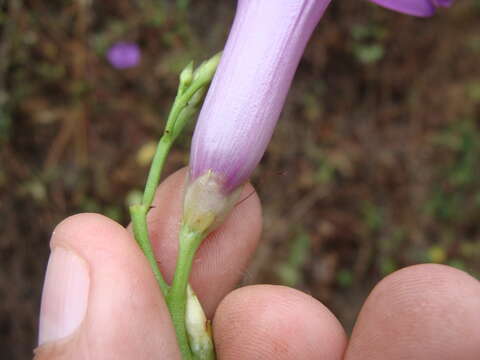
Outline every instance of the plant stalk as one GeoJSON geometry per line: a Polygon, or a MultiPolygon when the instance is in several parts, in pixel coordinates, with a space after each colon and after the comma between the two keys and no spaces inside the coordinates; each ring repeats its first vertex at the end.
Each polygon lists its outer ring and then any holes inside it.
{"type": "Polygon", "coordinates": [[[186,330],[185,321],[187,294],[187,286],[194,256],[203,239],[203,235],[192,231],[184,225],[182,225],[179,237],[179,247],[175,275],[167,298],[167,302],[171,315],[173,324],[177,335],[177,339],[183,356],[183,360],[187,360],[192,359],[192,355],[189,344],[186,330]]]}

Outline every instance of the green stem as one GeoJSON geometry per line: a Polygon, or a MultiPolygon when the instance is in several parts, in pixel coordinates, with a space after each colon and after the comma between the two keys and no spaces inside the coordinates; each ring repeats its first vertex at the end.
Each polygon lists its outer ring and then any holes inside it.
{"type": "Polygon", "coordinates": [[[197,91],[205,85],[203,82],[190,87],[182,94],[177,97],[167,119],[167,124],[164,133],[159,142],[148,175],[144,193],[142,203],[146,208],[150,208],[153,201],[156,189],[158,186],[162,170],[167,156],[173,143],[178,135],[179,131],[175,131],[175,124],[181,112],[186,106],[188,102],[197,91]]]}
{"type": "Polygon", "coordinates": [[[168,294],[168,286],[165,281],[158,268],[150,242],[148,234],[148,230],[146,218],[148,211],[152,205],[155,194],[167,156],[175,140],[186,124],[182,123],[177,124],[182,112],[197,92],[207,85],[211,78],[205,77],[198,81],[196,81],[187,88],[177,94],[173,105],[168,117],[164,133],[159,141],[148,175],[141,205],[137,206],[131,207],[132,220],[135,238],[145,254],[153,271],[164,296],[168,294]]]}
{"type": "Polygon", "coordinates": [[[142,205],[148,209],[151,207],[160,178],[165,162],[167,156],[173,143],[173,139],[167,134],[164,134],[161,138],[159,142],[149,171],[142,201],[142,205]]]}
{"type": "Polygon", "coordinates": [[[168,134],[164,134],[158,144],[155,155],[150,168],[141,205],[134,205],[130,207],[134,236],[146,257],[148,261],[164,297],[167,296],[169,288],[160,271],[149,238],[147,222],[147,213],[152,204],[156,189],[158,185],[164,164],[173,142],[172,138],[168,134]]]}
{"type": "Polygon", "coordinates": [[[174,103],[169,114],[164,132],[158,144],[149,172],[141,204],[130,207],[134,236],[146,257],[164,296],[168,301],[176,331],[179,344],[184,360],[193,359],[187,337],[185,325],[186,287],[194,254],[201,241],[202,237],[192,232],[186,232],[182,230],[180,237],[180,245],[179,259],[177,263],[177,269],[172,287],[174,287],[173,296],[169,297],[170,289],[159,270],[149,237],[147,222],[147,214],[152,205],[155,194],[167,156],[173,143],[189,121],[193,118],[198,111],[207,88],[214,74],[222,54],[218,53],[209,60],[204,62],[193,72],[193,61],[180,73],[180,85],[174,103]]]}
{"type": "Polygon", "coordinates": [[[165,281],[158,267],[154,253],[151,244],[148,233],[147,221],[146,220],[147,208],[143,205],[134,205],[130,207],[130,212],[132,220],[134,236],[147,259],[154,274],[156,280],[165,298],[167,296],[169,289],[168,285],[165,281]]]}
{"type": "Polygon", "coordinates": [[[203,235],[192,231],[183,224],[179,236],[179,248],[175,274],[172,285],[168,293],[167,302],[171,315],[173,324],[175,329],[179,346],[184,360],[188,360],[192,359],[192,355],[189,344],[185,324],[185,319],[187,295],[186,291],[192,264],[195,253],[203,239],[203,235]]]}

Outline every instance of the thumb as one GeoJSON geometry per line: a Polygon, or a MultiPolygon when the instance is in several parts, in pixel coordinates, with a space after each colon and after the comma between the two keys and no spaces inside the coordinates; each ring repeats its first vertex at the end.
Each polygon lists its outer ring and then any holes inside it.
{"type": "Polygon", "coordinates": [[[66,219],[54,231],[51,242],[51,253],[47,269],[42,297],[39,328],[39,346],[35,351],[35,360],[80,359],[133,359],[138,360],[159,358],[172,359],[180,359],[168,311],[147,262],[128,232],[118,224],[102,216],[93,214],[81,214],[66,219]]]}

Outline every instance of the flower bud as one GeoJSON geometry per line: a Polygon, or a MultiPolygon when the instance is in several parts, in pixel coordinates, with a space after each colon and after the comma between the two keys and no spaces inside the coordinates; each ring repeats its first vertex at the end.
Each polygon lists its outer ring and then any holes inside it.
{"type": "Polygon", "coordinates": [[[212,334],[210,321],[208,321],[201,305],[197,297],[189,285],[187,288],[186,316],[185,323],[190,346],[196,360],[211,360],[215,359],[215,353],[212,338],[212,334]]]}
{"type": "Polygon", "coordinates": [[[191,61],[182,71],[180,74],[179,79],[179,93],[183,93],[186,88],[188,88],[192,82],[193,78],[193,61],[191,61]]]}
{"type": "Polygon", "coordinates": [[[194,71],[193,76],[193,80],[195,81],[208,82],[212,79],[220,61],[221,55],[222,57],[222,52],[220,52],[215,55],[209,59],[205,61],[194,71]]]}

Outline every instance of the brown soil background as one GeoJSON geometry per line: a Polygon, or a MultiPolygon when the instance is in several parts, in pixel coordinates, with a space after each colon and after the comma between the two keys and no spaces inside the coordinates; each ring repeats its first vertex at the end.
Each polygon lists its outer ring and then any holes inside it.
{"type": "MultiPolygon", "coordinates": [[[[273,140],[253,179],[264,206],[264,240],[245,278],[247,284],[266,282],[291,285],[314,295],[334,311],[349,330],[367,294],[378,280],[400,267],[423,262],[440,262],[461,268],[478,277],[480,273],[480,64],[480,1],[465,0],[429,19],[416,19],[381,9],[364,1],[334,1],[311,40],[297,74],[273,140]]],[[[176,89],[178,72],[190,59],[201,60],[221,49],[234,13],[234,1],[192,1],[187,13],[176,12],[172,1],[72,1],[0,0],[0,344],[2,360],[31,358],[37,331],[37,320],[43,276],[49,252],[48,241],[55,224],[71,214],[88,211],[101,212],[127,225],[126,199],[142,188],[147,169],[137,156],[141,147],[157,140],[176,89]],[[104,52],[113,42],[126,39],[137,42],[143,48],[141,66],[127,70],[115,70],[105,61],[104,52]]],[[[185,135],[171,154],[165,174],[187,164],[190,133],[185,135]]]]}

